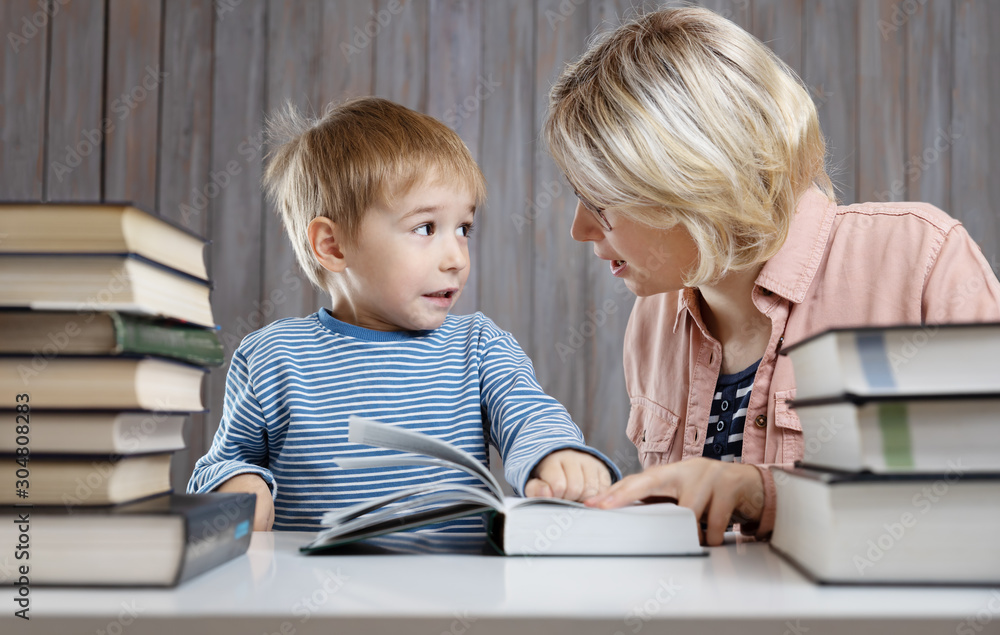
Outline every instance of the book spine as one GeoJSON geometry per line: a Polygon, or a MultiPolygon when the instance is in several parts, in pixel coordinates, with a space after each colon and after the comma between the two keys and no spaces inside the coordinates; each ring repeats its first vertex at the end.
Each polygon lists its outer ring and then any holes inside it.
{"type": "Polygon", "coordinates": [[[224,361],[224,350],[215,330],[177,325],[168,325],[137,317],[118,313],[110,313],[114,323],[117,345],[116,353],[127,353],[164,356],[203,366],[221,366],[224,361]]]}
{"type": "Polygon", "coordinates": [[[214,505],[208,505],[186,516],[186,540],[182,563],[179,568],[175,584],[179,584],[233,559],[246,552],[251,539],[256,499],[255,494],[208,494],[204,496],[223,497],[227,498],[214,505]]]}

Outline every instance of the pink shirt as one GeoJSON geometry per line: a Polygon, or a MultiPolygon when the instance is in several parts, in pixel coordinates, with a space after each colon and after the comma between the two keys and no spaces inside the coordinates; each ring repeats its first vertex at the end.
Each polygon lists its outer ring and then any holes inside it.
{"type": "MultiPolygon", "coordinates": [[[[762,268],[752,293],[753,302],[771,321],[771,335],[755,377],[744,430],[742,462],[758,465],[765,484],[764,514],[759,525],[742,529],[765,538],[773,527],[775,501],[773,480],[766,464],[790,464],[804,455],[800,421],[788,403],[796,394],[791,360],[776,353],[780,348],[832,327],[984,321],[1000,321],[1000,283],[979,249],[960,223],[932,205],[921,203],[867,203],[839,207],[814,188],[801,197],[785,244],[762,268]]],[[[710,409],[721,364],[722,346],[708,331],[700,315],[697,291],[691,288],[637,299],[625,335],[624,370],[631,407],[626,433],[637,448],[644,468],[702,455],[710,409]]]]}

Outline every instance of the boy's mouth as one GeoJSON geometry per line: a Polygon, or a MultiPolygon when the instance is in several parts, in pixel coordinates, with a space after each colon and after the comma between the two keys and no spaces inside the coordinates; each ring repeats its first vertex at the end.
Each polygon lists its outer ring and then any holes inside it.
{"type": "Polygon", "coordinates": [[[449,288],[426,294],[422,297],[428,298],[432,302],[440,307],[449,308],[454,299],[458,295],[459,289],[455,288],[449,288]]]}
{"type": "Polygon", "coordinates": [[[624,271],[628,264],[625,260],[611,260],[610,263],[611,271],[613,275],[617,276],[624,271]]]}
{"type": "Polygon", "coordinates": [[[428,297],[438,297],[451,298],[456,292],[457,294],[457,289],[447,289],[439,291],[433,293],[425,294],[428,297]]]}

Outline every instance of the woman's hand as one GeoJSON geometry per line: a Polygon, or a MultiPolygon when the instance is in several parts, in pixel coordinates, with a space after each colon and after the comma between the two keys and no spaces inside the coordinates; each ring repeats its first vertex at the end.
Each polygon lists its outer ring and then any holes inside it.
{"type": "Polygon", "coordinates": [[[253,531],[271,531],[274,520],[274,513],[273,498],[269,486],[257,473],[243,473],[230,478],[215,489],[216,492],[235,492],[256,494],[256,500],[253,527],[253,531]]]}
{"type": "Polygon", "coordinates": [[[606,509],[624,506],[651,497],[666,497],[675,499],[679,505],[692,509],[696,517],[706,522],[707,527],[701,537],[703,544],[720,545],[734,511],[748,521],[759,521],[763,510],[764,494],[762,478],[757,468],[751,465],[727,463],[712,459],[698,457],[679,462],[657,466],[625,478],[603,493],[584,501],[586,505],[606,509]]]}

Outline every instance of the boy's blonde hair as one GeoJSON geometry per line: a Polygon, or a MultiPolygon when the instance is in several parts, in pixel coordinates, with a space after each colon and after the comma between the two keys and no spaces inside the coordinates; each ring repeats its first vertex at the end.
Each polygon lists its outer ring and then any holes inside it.
{"type": "Polygon", "coordinates": [[[314,257],[307,233],[310,222],[317,217],[327,217],[343,229],[348,242],[357,243],[364,213],[375,205],[385,205],[406,194],[414,185],[436,183],[456,184],[473,194],[477,208],[485,201],[485,178],[459,136],[436,119],[381,98],[365,97],[330,105],[321,119],[309,120],[290,105],[269,119],[266,131],[273,147],[263,178],[264,188],[280,214],[299,263],[313,284],[326,291],[326,272],[314,257]]]}
{"type": "Polygon", "coordinates": [[[746,270],[771,258],[784,242],[797,200],[814,182],[834,201],[833,188],[824,166],[825,147],[815,107],[801,81],[772,51],[740,27],[707,9],[673,8],[642,15],[594,42],[580,59],[566,68],[552,89],[544,134],[554,159],[580,194],[600,207],[622,207],[621,213],[651,226],[665,228],[680,223],[689,231],[701,254],[695,270],[686,273],[685,285],[696,286],[716,281],[728,271],[746,270]]]}

